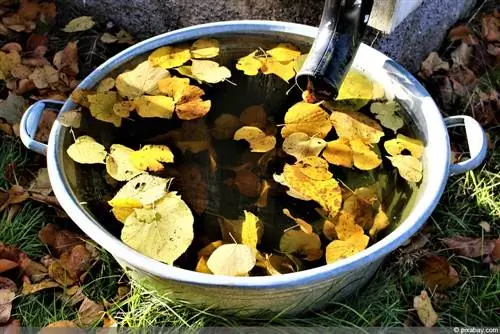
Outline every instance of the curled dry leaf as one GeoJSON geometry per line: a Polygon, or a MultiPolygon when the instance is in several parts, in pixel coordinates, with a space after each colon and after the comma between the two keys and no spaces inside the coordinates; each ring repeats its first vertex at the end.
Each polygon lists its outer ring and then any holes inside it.
{"type": "Polygon", "coordinates": [[[95,23],[92,18],[93,17],[87,16],[82,16],[74,19],[69,22],[62,30],[65,32],[70,33],[89,30],[93,27],[94,27],[95,23]]]}
{"type": "Polygon", "coordinates": [[[448,262],[445,257],[437,256],[428,256],[424,261],[423,265],[422,278],[427,287],[432,291],[436,290],[441,291],[454,286],[459,282],[459,277],[457,272],[448,262]]]}
{"type": "Polygon", "coordinates": [[[285,115],[284,122],[285,120],[285,125],[280,134],[285,138],[293,133],[300,132],[305,133],[311,137],[324,138],[330,131],[332,127],[328,114],[318,105],[303,102],[299,102],[290,108],[285,115]]]}
{"type": "Polygon", "coordinates": [[[426,327],[433,327],[437,323],[438,319],[438,315],[434,310],[432,306],[431,300],[426,291],[424,289],[419,296],[414,297],[413,306],[417,312],[419,318],[422,323],[426,327]]]}
{"type": "Polygon", "coordinates": [[[121,234],[121,239],[129,246],[147,256],[166,263],[171,264],[180,256],[184,253],[192,242],[194,237],[193,226],[194,218],[189,208],[183,200],[174,191],[167,194],[152,207],[134,209],[134,211],[125,221],[121,234]]]}
{"type": "Polygon", "coordinates": [[[239,58],[235,67],[239,70],[243,71],[245,75],[252,76],[253,76],[257,75],[259,71],[262,66],[262,64],[258,57],[256,57],[258,50],[257,50],[246,56],[239,58]]]}
{"type": "Polygon", "coordinates": [[[207,58],[212,58],[218,56],[220,48],[219,42],[215,39],[210,39],[202,38],[195,41],[192,45],[190,50],[192,58],[200,59],[207,58]]]}
{"type": "Polygon", "coordinates": [[[193,75],[198,79],[205,82],[210,83],[217,83],[225,80],[231,77],[231,72],[227,67],[221,66],[216,62],[208,60],[192,60],[191,70],[193,75]]]}
{"type": "Polygon", "coordinates": [[[280,251],[287,254],[292,254],[302,259],[309,261],[315,261],[320,259],[323,255],[323,251],[321,248],[321,241],[319,237],[316,233],[307,233],[302,230],[287,230],[282,236],[280,240],[280,251]]]}
{"type": "Polygon", "coordinates": [[[56,68],[60,71],[74,78],[79,73],[78,58],[78,49],[77,42],[69,42],[66,47],[62,50],[57,52],[54,56],[53,63],[56,68]]]}
{"type": "Polygon", "coordinates": [[[297,160],[301,160],[307,157],[314,156],[318,156],[323,149],[328,145],[323,139],[311,137],[308,134],[300,132],[296,132],[286,137],[283,143],[283,151],[288,154],[294,156],[297,160]]]}
{"type": "Polygon", "coordinates": [[[159,92],[158,83],[160,80],[170,76],[168,71],[160,67],[155,67],[148,61],[144,61],[137,65],[133,70],[122,73],[116,77],[115,83],[118,93],[122,96],[131,99],[146,94],[155,94],[159,92]]]}
{"type": "Polygon", "coordinates": [[[162,163],[174,163],[174,156],[169,147],[165,145],[146,145],[138,151],[131,152],[129,155],[129,160],[133,167],[139,170],[144,171],[149,171],[158,172],[162,171],[164,167],[162,163]]]}
{"type": "Polygon", "coordinates": [[[234,140],[246,140],[250,145],[251,151],[261,153],[267,152],[271,150],[275,147],[276,143],[276,139],[273,135],[268,135],[264,132],[258,128],[249,126],[244,126],[237,130],[234,134],[234,140]]]}
{"type": "Polygon", "coordinates": [[[47,268],[43,265],[30,259],[24,252],[19,255],[19,268],[23,276],[28,276],[31,282],[35,282],[35,283],[40,281],[46,277],[48,273],[47,268]]]}
{"type": "Polygon", "coordinates": [[[61,254],[65,252],[71,251],[71,249],[77,245],[84,244],[85,240],[83,236],[68,230],[62,229],[55,224],[49,223],[40,230],[38,234],[39,239],[46,245],[49,246],[55,250],[57,254],[61,254]]]}
{"type": "Polygon", "coordinates": [[[3,204],[0,205],[0,212],[4,211],[9,205],[22,203],[30,197],[28,192],[21,186],[17,185],[13,185],[9,190],[7,194],[8,194],[8,196],[6,200],[3,204]]]}
{"type": "Polygon", "coordinates": [[[289,210],[285,208],[282,213],[291,219],[299,226],[302,231],[308,234],[312,234],[313,232],[313,230],[312,225],[311,225],[304,220],[300,218],[295,218],[297,217],[292,216],[289,210]]]}
{"type": "Polygon", "coordinates": [[[70,158],[76,162],[83,164],[87,164],[104,163],[105,158],[106,160],[107,153],[103,145],[96,142],[92,137],[88,136],[81,136],[76,139],[75,143],[71,144],[66,151],[70,158]]]}
{"type": "Polygon", "coordinates": [[[181,66],[185,63],[191,59],[191,54],[189,48],[185,47],[166,46],[155,50],[153,53],[151,53],[148,59],[151,65],[161,67],[165,69],[168,69],[176,67],[181,66]]]}
{"type": "Polygon", "coordinates": [[[342,259],[349,257],[356,254],[365,249],[368,245],[369,241],[369,237],[365,235],[361,232],[353,235],[349,238],[345,240],[335,240],[330,243],[326,248],[325,252],[326,256],[326,263],[330,264],[342,259]]]}
{"type": "Polygon", "coordinates": [[[183,94],[185,94],[179,103],[175,106],[175,111],[179,119],[186,120],[192,120],[200,118],[206,115],[210,111],[211,105],[211,100],[203,100],[199,97],[205,93],[199,88],[195,86],[188,86],[183,90],[183,94]],[[189,91],[197,93],[190,96],[189,91]]]}
{"type": "Polygon", "coordinates": [[[216,118],[214,122],[214,126],[211,130],[212,136],[216,139],[222,140],[225,139],[232,139],[236,131],[241,125],[240,118],[230,114],[225,113],[220,115],[216,118]]]}
{"type": "Polygon", "coordinates": [[[121,181],[128,181],[135,177],[143,172],[143,170],[136,168],[131,161],[131,154],[135,152],[135,151],[123,145],[117,144],[113,144],[110,148],[110,153],[106,157],[106,170],[108,174],[116,180],[121,181]]]}
{"type": "Polygon", "coordinates": [[[391,162],[393,166],[397,168],[400,175],[406,180],[410,182],[415,182],[415,183],[419,182],[422,178],[423,167],[421,162],[416,158],[412,156],[398,155],[392,157],[387,157],[391,162]]]}
{"type": "MultiPolygon", "coordinates": [[[[78,327],[73,321],[65,320],[61,320],[59,321],[53,322],[49,324],[45,327],[43,328],[78,328],[78,327]]],[[[43,334],[44,334],[44,330],[39,331],[43,334]]]]}
{"type": "Polygon", "coordinates": [[[207,261],[207,266],[210,270],[212,272],[217,275],[234,276],[247,276],[249,271],[255,266],[256,260],[255,253],[250,246],[239,244],[225,244],[217,248],[210,256],[207,261]]]}
{"type": "Polygon", "coordinates": [[[108,203],[110,206],[118,208],[139,208],[153,203],[166,195],[166,189],[171,179],[166,179],[149,175],[144,173],[137,176],[126,183],[108,203]]]}

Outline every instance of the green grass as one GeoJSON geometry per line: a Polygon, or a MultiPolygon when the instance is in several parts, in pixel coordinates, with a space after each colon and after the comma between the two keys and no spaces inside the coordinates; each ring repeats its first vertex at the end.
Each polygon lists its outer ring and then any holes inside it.
{"type": "Polygon", "coordinates": [[[0,136],[0,189],[7,189],[9,186],[8,181],[6,177],[6,171],[11,170],[13,166],[17,172],[26,164],[28,155],[26,150],[23,147],[19,139],[15,139],[7,136],[0,136]]]}

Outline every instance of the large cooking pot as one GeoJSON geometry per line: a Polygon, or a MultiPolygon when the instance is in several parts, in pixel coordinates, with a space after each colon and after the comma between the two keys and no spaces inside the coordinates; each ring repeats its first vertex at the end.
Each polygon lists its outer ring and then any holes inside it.
{"type": "MultiPolygon", "coordinates": [[[[443,119],[438,108],[428,93],[412,75],[395,62],[369,46],[361,45],[353,63],[354,68],[363,72],[374,81],[383,85],[387,94],[399,100],[413,129],[425,143],[423,180],[409,201],[413,203],[404,213],[400,223],[381,240],[358,254],[331,264],[295,273],[278,276],[256,277],[232,277],[208,275],[183,269],[156,261],[128,247],[102,225],[100,219],[87,208],[85,195],[90,183],[103,178],[88,173],[85,167],[76,164],[66,155],[66,149],[74,141],[70,130],[56,121],[52,128],[48,146],[33,140],[42,113],[45,108],[60,109],[61,114],[75,106],[70,98],[64,104],[54,101],[40,101],[29,108],[24,115],[21,124],[21,139],[28,148],[41,154],[47,155],[48,170],[53,190],[62,207],[78,226],[91,238],[114,256],[131,277],[148,281],[155,290],[170,292],[173,299],[184,300],[201,307],[206,306],[225,310],[250,312],[263,311],[294,313],[320,308],[332,301],[341,299],[358,290],[370,280],[386,255],[408,240],[425,222],[436,206],[444,190],[449,175],[462,173],[477,167],[485,158],[487,145],[484,131],[475,120],[467,116],[456,116],[443,119]],[[457,164],[450,164],[450,147],[447,129],[456,126],[465,127],[471,158],[457,164]]],[[[313,27],[291,23],[264,21],[236,21],[199,25],[167,33],[136,44],[105,62],[81,82],[79,89],[91,89],[101,80],[129,61],[162,46],[209,36],[224,40],[221,44],[226,46],[221,55],[232,57],[247,54],[259,46],[265,47],[283,41],[291,42],[306,50],[311,46],[318,30],[313,27]]],[[[98,141],[110,143],[106,138],[112,129],[102,128],[92,132],[98,141]]],[[[99,184],[93,184],[93,188],[99,189],[99,184]]]]}

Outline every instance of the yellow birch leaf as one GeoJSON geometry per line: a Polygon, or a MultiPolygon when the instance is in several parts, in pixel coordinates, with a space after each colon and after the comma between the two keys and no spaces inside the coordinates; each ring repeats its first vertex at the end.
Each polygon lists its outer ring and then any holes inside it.
{"type": "Polygon", "coordinates": [[[113,113],[118,116],[124,118],[126,118],[130,116],[130,114],[135,108],[133,101],[118,101],[120,102],[116,102],[113,106],[113,113]]]}
{"type": "Polygon", "coordinates": [[[202,100],[202,98],[179,104],[175,107],[175,111],[179,119],[186,120],[192,120],[200,118],[206,115],[210,111],[211,107],[211,100],[202,100]]]}
{"type": "Polygon", "coordinates": [[[300,168],[300,172],[305,175],[312,180],[325,181],[331,179],[333,175],[328,169],[328,163],[323,159],[319,157],[315,156],[309,156],[297,162],[296,165],[300,168]]]}
{"type": "Polygon", "coordinates": [[[130,161],[130,157],[135,151],[125,146],[118,144],[113,144],[110,148],[110,154],[106,158],[106,169],[108,174],[116,180],[121,181],[128,181],[140,174],[143,173],[143,170],[137,169],[130,161]]]}
{"type": "Polygon", "coordinates": [[[326,257],[326,263],[331,264],[337,261],[342,259],[347,258],[358,253],[363,250],[368,246],[369,241],[369,237],[361,233],[352,236],[346,240],[335,240],[328,244],[325,251],[326,257]]]}
{"type": "Polygon", "coordinates": [[[342,211],[339,216],[336,224],[335,225],[335,231],[337,236],[339,240],[348,240],[352,236],[358,234],[364,234],[363,228],[361,226],[357,225],[355,221],[355,217],[348,212],[342,211]]]}
{"type": "Polygon", "coordinates": [[[403,117],[399,114],[400,110],[399,104],[394,101],[389,101],[384,103],[376,102],[370,106],[370,110],[381,123],[383,127],[390,129],[395,133],[404,126],[404,121],[403,117]]]}
{"type": "Polygon", "coordinates": [[[293,61],[283,62],[278,61],[271,57],[265,58],[260,58],[261,66],[261,70],[263,74],[275,74],[288,83],[290,79],[294,77],[295,73],[293,65],[293,61]]]}
{"type": "Polygon", "coordinates": [[[326,219],[325,219],[323,223],[322,231],[324,236],[330,241],[338,238],[335,228],[335,223],[330,220],[326,219]]]}
{"type": "Polygon", "coordinates": [[[142,117],[148,118],[153,117],[164,118],[168,119],[172,118],[175,108],[175,103],[173,98],[159,95],[155,96],[148,96],[145,95],[134,98],[133,102],[136,108],[138,114],[142,117]]]}
{"type": "Polygon", "coordinates": [[[351,140],[350,144],[353,154],[353,161],[355,167],[361,170],[371,170],[376,168],[383,162],[376,152],[372,151],[370,147],[359,140],[351,140]]]}
{"type": "Polygon", "coordinates": [[[189,48],[185,48],[173,46],[167,46],[157,49],[151,53],[148,59],[152,66],[159,66],[165,69],[175,68],[181,66],[185,63],[191,59],[191,54],[189,48]]]}
{"type": "Polygon", "coordinates": [[[370,79],[360,72],[356,70],[350,70],[347,74],[343,81],[338,94],[336,101],[346,102],[352,106],[354,110],[358,110],[365,105],[371,100],[373,99],[373,84],[370,79]]]}
{"type": "Polygon", "coordinates": [[[195,41],[192,45],[190,50],[192,58],[198,58],[196,59],[205,58],[211,58],[215,57],[219,55],[220,48],[219,43],[216,39],[208,39],[202,38],[195,41]]]}
{"type": "Polygon", "coordinates": [[[115,87],[115,79],[111,78],[112,77],[107,77],[100,81],[96,88],[96,91],[99,92],[105,92],[109,91],[115,87]]]}
{"type": "Polygon", "coordinates": [[[225,80],[231,77],[231,72],[227,67],[221,66],[216,62],[208,60],[192,60],[191,70],[193,75],[200,80],[209,83],[217,83],[225,80]]]}
{"type": "Polygon", "coordinates": [[[322,109],[319,105],[306,103],[307,102],[299,102],[290,108],[285,115],[284,122],[285,120],[285,125],[281,132],[282,137],[286,138],[288,136],[293,133],[302,132],[312,137],[321,138],[325,138],[332,128],[328,113],[322,109]]]}
{"type": "Polygon", "coordinates": [[[369,231],[369,233],[370,237],[374,238],[377,234],[379,232],[383,230],[388,227],[390,223],[388,217],[381,207],[380,207],[374,219],[373,224],[369,231]]]}
{"type": "Polygon", "coordinates": [[[415,182],[415,183],[419,182],[422,178],[423,167],[421,162],[416,158],[412,156],[398,155],[392,157],[387,157],[391,162],[393,166],[397,168],[400,175],[406,180],[410,182],[415,182]]]}
{"type": "Polygon", "coordinates": [[[344,200],[343,207],[342,211],[348,213],[354,217],[355,222],[359,225],[364,229],[369,229],[373,222],[374,212],[374,205],[378,199],[377,191],[378,193],[377,183],[369,187],[362,187],[357,189],[349,196],[344,200]]]}
{"type": "Polygon", "coordinates": [[[115,207],[111,210],[117,220],[123,223],[124,223],[128,216],[129,216],[134,212],[134,208],[132,207],[115,207]]]}
{"type": "Polygon", "coordinates": [[[424,150],[424,146],[423,142],[417,139],[414,139],[401,134],[398,134],[396,138],[389,140],[384,143],[385,150],[392,156],[400,155],[403,150],[408,150],[413,157],[419,159],[422,157],[424,150]]]}
{"type": "Polygon", "coordinates": [[[174,191],[167,194],[152,207],[135,209],[133,213],[126,219],[121,234],[122,241],[129,246],[147,256],[166,263],[171,264],[186,251],[193,241],[194,235],[193,226],[194,218],[189,208],[183,200],[174,191]]]}
{"type": "Polygon", "coordinates": [[[253,76],[257,75],[262,65],[261,61],[255,56],[258,51],[259,50],[257,50],[246,56],[239,58],[235,67],[239,70],[243,71],[244,74],[249,76],[253,76]]]}
{"type": "Polygon", "coordinates": [[[272,58],[280,62],[288,62],[293,60],[300,56],[300,50],[294,45],[290,43],[279,43],[278,46],[266,51],[266,53],[272,56],[272,58]]]}
{"type": "Polygon", "coordinates": [[[87,164],[104,163],[107,153],[103,145],[96,142],[92,137],[88,136],[81,136],[76,139],[75,143],[71,144],[66,151],[70,158],[76,162],[83,164],[87,164]]]}
{"type": "Polygon", "coordinates": [[[131,152],[129,155],[129,160],[133,167],[137,169],[137,170],[158,172],[162,171],[164,167],[161,162],[168,163],[174,163],[174,156],[169,147],[164,145],[146,145],[138,151],[131,152]]]}
{"type": "Polygon", "coordinates": [[[211,130],[211,133],[214,138],[219,140],[228,139],[232,139],[237,129],[240,128],[241,124],[240,118],[231,114],[223,113],[216,118],[214,122],[214,126],[211,130]]]}
{"type": "Polygon", "coordinates": [[[74,19],[69,22],[62,30],[63,31],[69,33],[84,31],[91,29],[95,24],[91,16],[82,16],[74,19]]]}
{"type": "Polygon", "coordinates": [[[259,228],[264,225],[258,224],[259,218],[252,213],[244,210],[245,217],[241,229],[241,243],[248,246],[254,250],[256,250],[259,242],[259,228]]]}
{"type": "MultiPolygon", "coordinates": [[[[246,214],[244,218],[236,219],[228,219],[221,217],[219,219],[219,224],[223,241],[227,243],[232,243],[235,241],[238,243],[243,243],[243,223],[247,218],[246,214]]],[[[245,228],[247,229],[245,233],[247,233],[249,229],[249,226],[254,224],[256,225],[257,239],[257,244],[259,244],[264,232],[264,225],[262,221],[258,219],[255,222],[253,215],[248,217],[247,225],[245,228]]],[[[248,236],[244,237],[248,239],[248,236]]]]}
{"type": "Polygon", "coordinates": [[[195,76],[193,75],[192,71],[191,66],[180,66],[173,69],[182,75],[197,81],[200,84],[203,82],[195,76]]]}
{"type": "Polygon", "coordinates": [[[353,152],[349,144],[349,140],[344,138],[340,138],[333,141],[328,142],[325,149],[322,154],[322,157],[326,159],[330,164],[351,168],[353,165],[353,152]]]}
{"type": "Polygon", "coordinates": [[[307,53],[308,54],[303,54],[298,57],[294,59],[293,66],[296,73],[298,73],[302,67],[309,54],[307,53]]]}
{"type": "Polygon", "coordinates": [[[319,259],[324,255],[321,249],[321,241],[319,237],[316,233],[308,234],[301,230],[287,230],[282,236],[280,240],[280,251],[284,253],[291,254],[295,255],[300,258],[309,261],[315,261],[319,259]]]}
{"type": "Polygon", "coordinates": [[[414,297],[413,306],[417,312],[419,318],[422,323],[426,327],[432,327],[436,324],[438,320],[438,316],[433,308],[430,297],[424,289],[419,296],[414,297]]]}
{"type": "Polygon", "coordinates": [[[293,133],[286,137],[283,143],[283,151],[288,154],[294,156],[298,160],[308,157],[313,156],[318,156],[322,150],[326,147],[327,143],[323,139],[311,137],[307,134],[302,132],[293,133]]]}
{"type": "Polygon", "coordinates": [[[137,176],[126,183],[108,203],[111,207],[139,207],[154,203],[156,201],[165,196],[167,186],[171,179],[167,179],[150,175],[146,173],[144,173],[137,176]]]}
{"type": "Polygon", "coordinates": [[[169,77],[158,81],[158,87],[161,93],[162,93],[172,98],[176,104],[183,96],[183,91],[185,87],[189,86],[189,78],[169,77]]]}
{"type": "Polygon", "coordinates": [[[92,116],[97,119],[105,122],[112,123],[115,127],[119,127],[121,124],[122,118],[114,113],[113,110],[114,105],[117,101],[117,96],[116,92],[109,91],[107,92],[98,92],[95,94],[91,94],[87,96],[89,104],[89,109],[92,116]]]}
{"type": "Polygon", "coordinates": [[[300,218],[296,218],[293,216],[291,214],[289,210],[285,208],[284,210],[283,208],[283,214],[284,214],[295,222],[299,227],[302,231],[308,234],[312,234],[313,233],[313,229],[312,225],[300,218]]]}
{"type": "Polygon", "coordinates": [[[256,260],[256,254],[249,246],[240,244],[226,244],[217,248],[208,259],[207,265],[211,272],[217,275],[232,276],[247,276],[249,271],[255,266],[256,260]]]}
{"type": "Polygon", "coordinates": [[[384,133],[379,123],[365,115],[356,111],[334,111],[331,115],[330,119],[339,137],[348,139],[349,140],[359,140],[366,144],[373,144],[379,142],[384,133]]]}
{"type": "Polygon", "coordinates": [[[276,143],[276,138],[271,135],[266,135],[263,131],[256,127],[244,126],[237,130],[234,134],[234,140],[246,140],[249,144],[252,152],[256,152],[260,153],[267,152],[271,150],[275,147],[276,143]]]}
{"type": "Polygon", "coordinates": [[[117,89],[120,96],[126,97],[132,99],[145,94],[149,94],[154,95],[159,93],[158,84],[160,80],[170,76],[169,72],[162,68],[151,65],[147,60],[137,65],[133,70],[122,73],[117,76],[115,83],[117,89]]]}

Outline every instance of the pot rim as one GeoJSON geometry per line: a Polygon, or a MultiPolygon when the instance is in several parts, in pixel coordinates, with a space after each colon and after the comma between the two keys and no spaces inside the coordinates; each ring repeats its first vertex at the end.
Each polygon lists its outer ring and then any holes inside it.
{"type": "MultiPolygon", "coordinates": [[[[266,288],[271,289],[298,286],[324,280],[332,276],[337,276],[362,267],[381,258],[394,250],[415,234],[434,210],[444,190],[449,173],[450,153],[448,134],[440,111],[423,86],[405,69],[375,49],[362,44],[358,53],[369,53],[370,64],[391,61],[392,71],[410,81],[416,91],[423,110],[425,110],[427,142],[433,144],[425,149],[424,161],[432,159],[432,174],[426,167],[423,181],[427,184],[421,188],[417,202],[408,216],[395,230],[378,242],[353,256],[315,268],[279,276],[237,277],[223,276],[200,273],[166,264],[148,257],[136,251],[111,234],[79,204],[71,188],[59,163],[61,159],[57,153],[63,152],[60,137],[62,126],[57,120],[54,124],[50,134],[47,155],[47,162],[51,184],[54,192],[62,207],[76,224],[93,240],[119,260],[123,260],[129,267],[141,270],[157,277],[195,285],[243,288],[243,289],[266,288]]],[[[241,21],[228,21],[204,24],[181,29],[159,35],[141,42],[121,52],[108,60],[97,68],[79,84],[80,89],[91,88],[113,70],[137,56],[162,46],[211,35],[227,33],[242,34],[280,32],[314,38],[317,32],[317,28],[305,25],[276,21],[245,20],[241,21]]],[[[63,112],[72,106],[72,102],[68,99],[60,112],[63,112]]]]}

